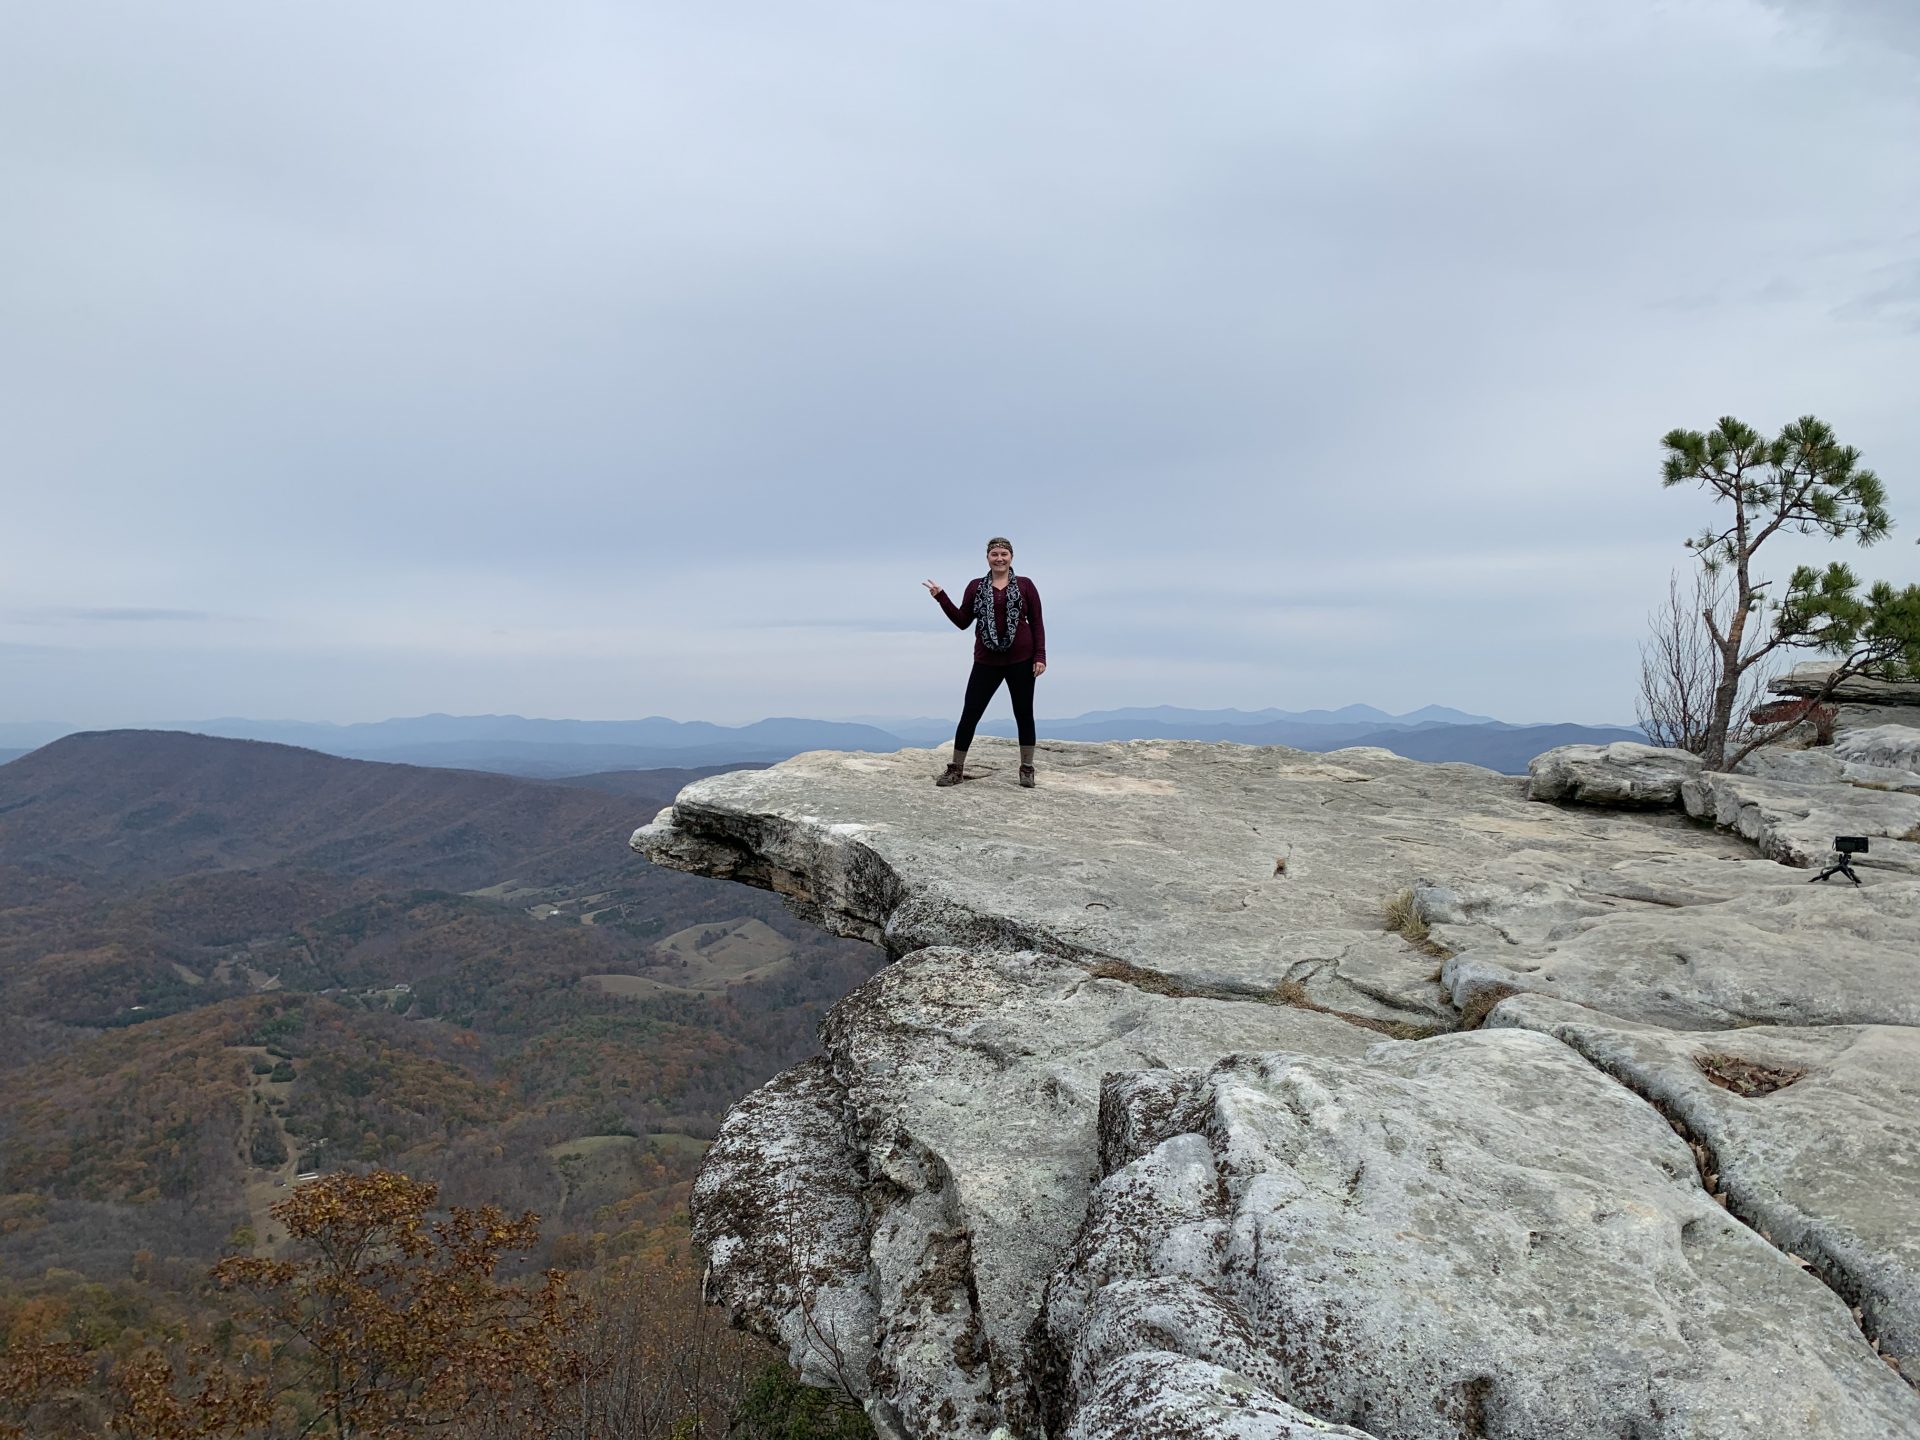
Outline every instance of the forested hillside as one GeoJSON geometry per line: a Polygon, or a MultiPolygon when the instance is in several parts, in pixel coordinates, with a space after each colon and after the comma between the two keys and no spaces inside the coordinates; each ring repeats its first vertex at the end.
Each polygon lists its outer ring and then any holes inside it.
{"type": "Polygon", "coordinates": [[[283,746],[176,734],[118,732],[70,737],[0,769],[0,1337],[21,1314],[80,1314],[111,1343],[220,1318],[205,1273],[223,1255],[278,1255],[286,1237],[270,1211],[307,1173],[384,1167],[439,1186],[440,1204],[537,1211],[545,1220],[526,1262],[605,1277],[621,1264],[685,1265],[685,1186],[728,1104],[813,1049],[819,1014],[880,964],[878,951],[818,934],[758,892],[651,868],[626,849],[628,832],[670,800],[690,772],[590,777],[565,785],[337,759],[283,746]]]}

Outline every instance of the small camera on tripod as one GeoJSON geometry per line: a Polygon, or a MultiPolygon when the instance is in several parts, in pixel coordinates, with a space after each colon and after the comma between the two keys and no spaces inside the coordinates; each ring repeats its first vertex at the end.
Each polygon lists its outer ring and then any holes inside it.
{"type": "Polygon", "coordinates": [[[1836,874],[1844,875],[1857,886],[1862,883],[1852,868],[1851,861],[1854,855],[1869,853],[1869,838],[1864,836],[1836,836],[1833,848],[1837,860],[1808,883],[1824,882],[1836,874]]]}

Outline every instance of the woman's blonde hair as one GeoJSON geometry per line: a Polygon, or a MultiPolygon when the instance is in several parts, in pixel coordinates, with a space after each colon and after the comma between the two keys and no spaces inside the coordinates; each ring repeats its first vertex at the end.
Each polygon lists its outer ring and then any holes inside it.
{"type": "Polygon", "coordinates": [[[996,547],[1005,547],[1010,553],[1014,552],[1011,541],[1001,536],[996,536],[989,539],[986,546],[987,552],[996,547]]]}

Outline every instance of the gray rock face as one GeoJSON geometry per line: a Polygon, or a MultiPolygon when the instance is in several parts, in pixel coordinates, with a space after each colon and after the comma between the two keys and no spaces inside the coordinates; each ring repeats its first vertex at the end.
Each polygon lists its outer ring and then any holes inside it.
{"type": "Polygon", "coordinates": [[[737,1321],[784,1346],[793,1367],[811,1383],[864,1398],[877,1318],[873,1297],[867,1286],[861,1191],[865,1181],[839,1129],[838,1089],[824,1060],[814,1059],[788,1071],[733,1107],[693,1188],[694,1238],[708,1253],[713,1297],[727,1305],[737,1321]]]}
{"type": "Polygon", "coordinates": [[[1614,913],[1540,942],[1469,950],[1448,961],[1442,974],[1457,1006],[1481,1012],[1504,995],[1521,991],[1574,1001],[1625,1019],[1691,1030],[1752,1025],[1920,1024],[1920,986],[1913,986],[1914,956],[1920,953],[1920,884],[1909,882],[1855,887],[1806,884],[1803,874],[1796,883],[1759,889],[1718,904],[1663,913],[1614,913]]]}
{"type": "MultiPolygon", "coordinates": [[[[1854,738],[1848,735],[1830,747],[1795,750],[1764,748],[1743,760],[1737,768],[1738,773],[1769,780],[1806,785],[1849,785],[1868,790],[1920,794],[1920,774],[1908,768],[1849,757],[1856,752],[1872,752],[1872,745],[1841,747],[1854,738]]],[[[1897,727],[1875,727],[1892,730],[1897,727]]]]}
{"type": "Polygon", "coordinates": [[[1701,773],[1701,760],[1690,752],[1622,741],[1603,745],[1568,745],[1548,751],[1531,761],[1527,797],[1532,800],[1627,808],[1663,808],[1679,804],[1682,783],[1701,773]]]}
{"type": "Polygon", "coordinates": [[[1525,1032],[1489,1031],[1420,1042],[1383,1043],[1358,1062],[1248,1055],[1185,1077],[1180,1101],[1131,1123],[1138,1144],[1151,1141],[1156,1122],[1175,1133],[1103,1178],[1075,1251],[1050,1284],[1043,1334],[1073,1381],[1094,1368],[1088,1348],[1182,1354],[1208,1365],[1229,1365],[1260,1397],[1279,1397],[1319,1418],[1409,1440],[1466,1437],[1742,1437],[1778,1430],[1800,1436],[1920,1435],[1920,1402],[1867,1346],[1837,1297],[1710,1199],[1699,1183],[1691,1151],[1650,1107],[1552,1040],[1525,1032]],[[1117,1343],[1096,1311],[1109,1303],[1126,1318],[1117,1343]]]}
{"type": "Polygon", "coordinates": [[[1905,774],[1920,780],[1920,731],[1908,725],[1882,724],[1839,732],[1831,749],[1844,760],[1905,774]]]}
{"type": "Polygon", "coordinates": [[[1102,1074],[1208,1062],[1225,1047],[1358,1056],[1376,1036],[1328,1016],[1264,1002],[1167,997],[1039,953],[976,955],[933,947],[903,960],[836,1004],[824,1032],[832,1077],[803,1067],[804,1083],[777,1083],[778,1105],[803,1107],[783,1140],[763,1119],[766,1103],[736,1111],[703,1170],[695,1202],[716,1275],[728,1276],[744,1262],[713,1239],[758,1230],[753,1214],[783,1215],[769,1260],[747,1262],[748,1277],[723,1294],[798,1351],[806,1339],[790,1285],[780,1281],[792,1235],[801,1235],[836,1303],[844,1275],[871,1275],[880,1313],[870,1323],[879,1384],[855,1392],[884,1396],[908,1434],[983,1434],[999,1422],[1023,1432],[1036,1400],[1024,1344],[1047,1278],[1078,1230],[1096,1165],[1094,1146],[1102,1074]],[[846,1182],[844,1134],[864,1169],[865,1213],[842,1202],[861,1188],[846,1182]],[[944,1416],[974,1427],[943,1430],[944,1416]]]}
{"type": "Polygon", "coordinates": [[[1682,800],[1688,814],[1732,831],[1751,841],[1762,854],[1785,864],[1806,867],[1826,864],[1836,835],[1864,835],[1874,840],[1872,851],[1858,863],[1866,868],[1920,876],[1920,844],[1910,837],[1920,835],[1920,794],[1850,783],[1844,774],[1837,777],[1842,783],[1820,783],[1764,778],[1736,773],[1703,773],[1682,785],[1682,800]]]}
{"type": "Polygon", "coordinates": [[[1136,1440],[1145,1435],[1165,1440],[1330,1440],[1373,1440],[1362,1431],[1317,1421],[1228,1369],[1165,1352],[1132,1352],[1116,1360],[1099,1374],[1076,1407],[1065,1440],[1136,1440]]]}
{"type": "Polygon", "coordinates": [[[1549,1033],[1659,1106],[1703,1146],[1729,1209],[1788,1251],[1817,1267],[1836,1291],[1860,1307],[1865,1329],[1905,1375],[1920,1377],[1920,1030],[1902,1027],[1761,1028],[1722,1032],[1679,1032],[1623,1023],[1585,1008],[1523,996],[1503,1002],[1488,1020],[1489,1026],[1515,1026],[1549,1033]]]}
{"type": "MultiPolygon", "coordinates": [[[[1835,705],[1860,705],[1920,707],[1920,680],[1887,681],[1863,677],[1854,677],[1840,683],[1830,698],[1835,705]]],[[[1817,661],[1799,664],[1770,684],[1770,691],[1780,695],[1805,696],[1820,693],[1832,668],[1831,662],[1817,661]]]]}
{"type": "MultiPolygon", "coordinates": [[[[1677,812],[1528,804],[1519,782],[1468,766],[1427,766],[1388,755],[1158,742],[1043,746],[1038,791],[1013,785],[1011,747],[983,741],[968,785],[934,789],[940,754],[818,755],[694,784],[633,843],[659,862],[770,887],[832,930],[880,941],[902,960],[837,1006],[822,1031],[826,1054],[739,1106],[710,1157],[694,1198],[716,1292],[823,1383],[843,1384],[892,1437],[1351,1436],[1920,1437],[1920,1397],[1873,1348],[1905,1361],[1913,1332],[1911,1044],[1919,1028],[1920,883],[1891,827],[1918,796],[1872,785],[1901,753],[1896,735],[1745,775],[1684,778],[1712,826],[1677,812]],[[1809,885],[1807,872],[1774,862],[1872,820],[1879,824],[1864,888],[1809,885]],[[1760,1099],[1721,1091],[1696,1063],[1703,1052],[1743,1065],[1808,1073],[1760,1099]],[[1670,1117],[1709,1155],[1715,1198],[1670,1117]],[[1847,1179],[1878,1176],[1878,1200],[1852,1198],[1847,1179]]],[[[1618,778],[1573,796],[1633,792],[1618,778]]]]}

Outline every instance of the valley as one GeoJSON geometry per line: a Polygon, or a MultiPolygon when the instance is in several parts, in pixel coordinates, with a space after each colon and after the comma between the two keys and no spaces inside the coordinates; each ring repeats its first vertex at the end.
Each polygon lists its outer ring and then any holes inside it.
{"type": "Polygon", "coordinates": [[[881,964],[879,952],[803,925],[769,897],[651,867],[625,848],[633,823],[669,801],[689,772],[629,772],[560,784],[340,759],[271,744],[142,731],[63,739],[0,769],[0,1329],[24,1307],[107,1305],[128,1337],[218,1320],[202,1277],[223,1254],[279,1255],[286,1238],[270,1209],[312,1175],[384,1166],[439,1185],[443,1203],[536,1210],[544,1219],[534,1265],[562,1262],[587,1276],[628,1262],[687,1263],[686,1194],[693,1170],[731,1102],[815,1049],[819,1015],[881,964]]]}

